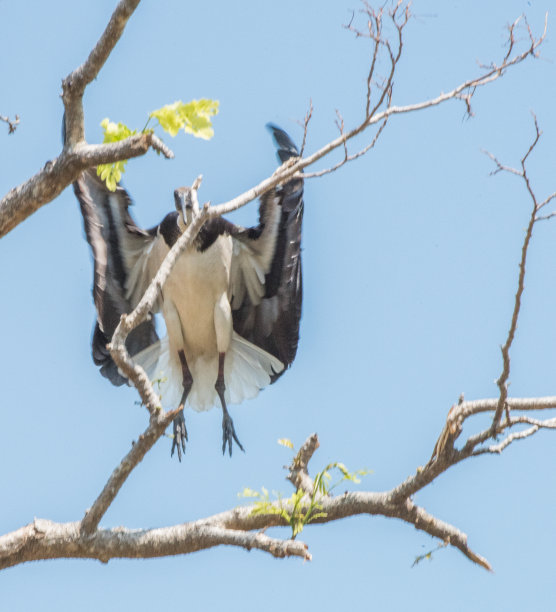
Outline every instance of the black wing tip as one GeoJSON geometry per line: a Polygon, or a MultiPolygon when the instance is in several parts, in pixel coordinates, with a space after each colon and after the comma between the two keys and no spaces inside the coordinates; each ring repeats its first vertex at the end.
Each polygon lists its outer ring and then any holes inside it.
{"type": "Polygon", "coordinates": [[[271,133],[277,147],[278,147],[277,154],[282,163],[293,157],[299,157],[299,152],[297,147],[291,138],[283,129],[272,123],[267,123],[266,127],[271,133]]]}

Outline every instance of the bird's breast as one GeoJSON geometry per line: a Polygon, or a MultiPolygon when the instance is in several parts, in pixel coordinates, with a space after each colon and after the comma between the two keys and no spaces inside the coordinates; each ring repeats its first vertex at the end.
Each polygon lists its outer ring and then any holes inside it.
{"type": "Polygon", "coordinates": [[[228,291],[232,249],[232,242],[230,236],[220,236],[210,247],[201,252],[193,248],[187,249],[177,261],[163,289],[164,300],[170,299],[176,307],[182,326],[186,346],[196,353],[216,353],[216,337],[214,317],[215,306],[228,291]]]}

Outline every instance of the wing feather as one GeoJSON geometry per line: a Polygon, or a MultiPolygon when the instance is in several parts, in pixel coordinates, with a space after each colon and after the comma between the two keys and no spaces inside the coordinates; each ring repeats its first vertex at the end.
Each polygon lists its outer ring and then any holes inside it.
{"type": "MultiPolygon", "coordinates": [[[[279,359],[285,366],[283,371],[272,376],[273,383],[293,361],[297,351],[302,302],[301,239],[303,211],[303,180],[296,178],[273,191],[268,192],[261,197],[259,225],[234,235],[234,256],[232,262],[232,280],[231,284],[234,330],[241,336],[279,359]],[[264,272],[264,283],[261,277],[264,272]]],[[[282,162],[298,154],[297,148],[286,133],[274,126],[269,126],[278,146],[278,156],[282,162]]]]}
{"type": "MultiPolygon", "coordinates": [[[[117,386],[126,381],[119,373],[106,346],[110,341],[122,314],[130,312],[135,306],[134,298],[148,283],[147,275],[137,272],[143,267],[151,251],[156,234],[154,230],[147,232],[137,226],[128,211],[131,200],[126,191],[119,186],[115,192],[110,192],[92,169],[83,172],[74,184],[74,191],[79,201],[84,222],[86,237],[92,251],[94,263],[93,296],[97,312],[97,318],[92,339],[92,352],[94,363],[100,367],[101,373],[117,386]],[[127,285],[133,270],[133,290],[127,285]]],[[[153,317],[136,328],[129,334],[126,344],[131,355],[135,354],[158,340],[153,317]]]]}

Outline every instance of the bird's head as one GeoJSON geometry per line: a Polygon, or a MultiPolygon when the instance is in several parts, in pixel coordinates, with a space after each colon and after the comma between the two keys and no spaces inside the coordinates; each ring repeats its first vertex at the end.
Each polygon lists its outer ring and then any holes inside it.
{"type": "Polygon", "coordinates": [[[183,223],[187,226],[192,221],[193,215],[199,213],[199,207],[197,199],[194,195],[192,188],[183,186],[174,191],[175,206],[177,211],[182,214],[183,223]]]}

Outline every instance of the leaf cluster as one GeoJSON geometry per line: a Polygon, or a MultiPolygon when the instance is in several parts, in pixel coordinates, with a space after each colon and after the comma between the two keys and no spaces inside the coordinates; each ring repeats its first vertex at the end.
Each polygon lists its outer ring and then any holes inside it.
{"type": "MultiPolygon", "coordinates": [[[[102,164],[97,166],[97,174],[106,184],[110,191],[116,191],[117,183],[121,180],[121,176],[125,170],[125,166],[129,160],[122,160],[108,164],[102,164]]],[[[124,124],[120,122],[116,124],[105,117],[101,122],[104,133],[103,143],[114,143],[125,139],[137,133],[137,131],[129,128],[124,124]]]]}
{"type": "MultiPolygon", "coordinates": [[[[147,122],[141,133],[154,132],[153,128],[148,127],[151,119],[157,120],[160,127],[174,138],[181,129],[186,133],[205,140],[211,139],[214,134],[211,118],[217,114],[219,109],[219,101],[209,99],[200,99],[185,103],[178,101],[164,106],[149,113],[147,122]]],[[[112,163],[97,165],[97,174],[106,184],[110,191],[115,191],[127,164],[128,160],[123,160],[112,163]]],[[[103,143],[114,143],[125,139],[137,133],[121,122],[115,123],[106,118],[100,124],[104,132],[103,143]]]]}
{"type": "MultiPolygon", "coordinates": [[[[324,469],[317,473],[313,481],[313,486],[310,494],[301,489],[296,490],[290,497],[284,498],[280,492],[273,491],[276,500],[271,500],[269,492],[264,486],[260,492],[247,487],[238,496],[258,500],[253,504],[252,515],[278,515],[292,528],[292,540],[300,533],[307,524],[317,519],[326,517],[321,501],[323,497],[329,496],[332,490],[344,482],[350,481],[357,485],[361,482],[360,477],[367,475],[371,471],[363,469],[351,473],[342,462],[334,462],[327,465],[324,469]],[[339,471],[340,478],[332,484],[332,471],[339,471]]],[[[278,439],[279,444],[294,450],[294,446],[289,439],[278,439]]]]}
{"type": "Polygon", "coordinates": [[[211,118],[218,113],[219,101],[208,99],[200,99],[185,103],[178,101],[164,106],[150,113],[149,118],[153,118],[157,120],[161,128],[174,138],[181,129],[186,133],[191,134],[196,137],[208,140],[212,138],[214,134],[211,118]]]}

